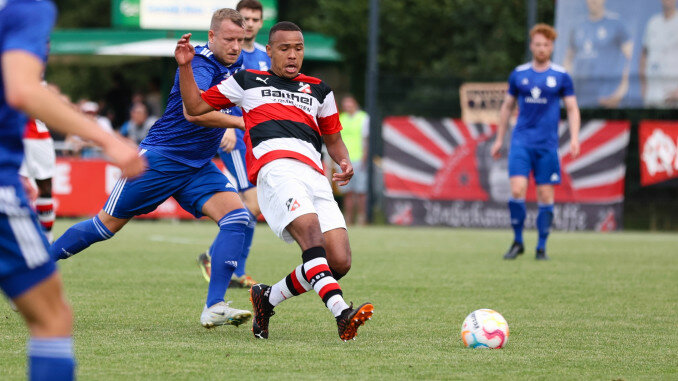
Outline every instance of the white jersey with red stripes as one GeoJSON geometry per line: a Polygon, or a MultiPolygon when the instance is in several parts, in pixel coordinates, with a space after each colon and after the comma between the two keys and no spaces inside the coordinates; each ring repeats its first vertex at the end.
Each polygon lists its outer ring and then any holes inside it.
{"type": "Polygon", "coordinates": [[[246,70],[237,73],[201,94],[203,100],[216,109],[220,109],[236,105],[242,108],[246,129],[245,140],[247,147],[247,164],[250,183],[256,184],[257,174],[264,165],[274,160],[282,158],[292,158],[301,161],[323,174],[321,158],[322,136],[337,133],[342,129],[339,120],[335,98],[331,88],[319,79],[301,74],[292,79],[280,77],[269,71],[246,70]]]}
{"type": "Polygon", "coordinates": [[[30,118],[27,122],[24,135],[24,139],[47,139],[51,138],[49,131],[46,126],[42,121],[30,118]]]}

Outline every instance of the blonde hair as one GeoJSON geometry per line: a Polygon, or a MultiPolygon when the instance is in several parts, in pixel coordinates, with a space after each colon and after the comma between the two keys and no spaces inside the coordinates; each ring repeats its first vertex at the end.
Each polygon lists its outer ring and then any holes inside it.
{"type": "Polygon", "coordinates": [[[557,37],[557,33],[555,29],[551,26],[544,23],[540,23],[533,26],[529,33],[531,40],[535,35],[540,34],[552,41],[555,41],[557,37]]]}
{"type": "Polygon", "coordinates": [[[236,25],[244,29],[244,19],[241,14],[237,11],[233,9],[229,8],[223,8],[214,12],[212,17],[210,26],[210,30],[217,31],[220,27],[222,22],[228,19],[236,25]]]}

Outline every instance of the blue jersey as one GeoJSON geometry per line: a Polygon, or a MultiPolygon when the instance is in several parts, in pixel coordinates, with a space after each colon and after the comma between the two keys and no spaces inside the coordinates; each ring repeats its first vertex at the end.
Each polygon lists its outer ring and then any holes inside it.
{"type": "MultiPolygon", "coordinates": [[[[224,130],[220,128],[212,128],[202,127],[189,122],[184,118],[181,96],[179,86],[179,76],[177,70],[173,87],[170,93],[167,106],[163,115],[151,128],[145,139],[140,143],[140,147],[160,154],[171,159],[196,168],[202,167],[216,155],[224,130]]],[[[206,46],[195,46],[196,55],[192,62],[192,66],[196,83],[201,90],[206,90],[222,81],[243,68],[241,56],[234,64],[227,67],[218,61],[214,56],[212,51],[206,46]]],[[[238,108],[233,108],[222,112],[232,113],[238,116],[242,115],[238,108]]]]}
{"type": "Polygon", "coordinates": [[[512,134],[512,145],[519,145],[534,148],[558,148],[558,126],[560,118],[560,98],[574,95],[573,83],[571,78],[562,67],[552,64],[546,71],[538,72],[533,69],[530,62],[519,66],[512,72],[509,78],[509,86],[508,93],[518,99],[519,112],[517,122],[512,134]]]}
{"type": "Polygon", "coordinates": [[[614,16],[607,15],[596,21],[587,20],[578,25],[570,34],[569,47],[574,53],[574,58],[572,71],[576,84],[579,104],[583,106],[597,106],[599,98],[608,97],[613,93],[620,84],[624,68],[629,60],[623,55],[622,47],[626,42],[631,42],[631,37],[624,23],[614,16]]]}
{"type": "MultiPolygon", "coordinates": [[[[49,35],[56,18],[56,9],[50,1],[24,0],[10,0],[8,1],[0,1],[0,55],[13,50],[20,50],[34,55],[44,62],[47,58],[49,35]]],[[[19,184],[18,171],[23,158],[23,147],[22,140],[27,119],[24,114],[10,107],[6,102],[4,84],[0,75],[0,185],[19,184]]]]}
{"type": "MultiPolygon", "coordinates": [[[[270,57],[267,55],[265,46],[262,45],[255,42],[253,50],[249,52],[245,50],[241,50],[241,56],[243,59],[243,65],[244,69],[251,69],[263,71],[269,71],[271,64],[270,57]]],[[[244,139],[245,130],[236,129],[236,144],[234,149],[242,150],[246,150],[244,139]]]]}

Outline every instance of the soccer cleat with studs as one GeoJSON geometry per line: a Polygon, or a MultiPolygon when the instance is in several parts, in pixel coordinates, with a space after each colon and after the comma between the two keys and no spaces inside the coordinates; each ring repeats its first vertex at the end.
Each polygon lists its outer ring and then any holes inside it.
{"type": "Polygon", "coordinates": [[[524,252],[524,247],[522,243],[519,243],[514,241],[508,251],[504,254],[503,259],[510,260],[512,260],[516,258],[516,257],[524,252]]]}
{"type": "Polygon", "coordinates": [[[245,288],[249,289],[250,288],[257,283],[256,281],[252,279],[249,275],[245,274],[239,277],[234,274],[233,274],[228,287],[231,288],[245,288]]]}
{"type": "Polygon", "coordinates": [[[268,339],[268,331],[269,319],[276,313],[273,310],[274,306],[269,302],[269,298],[271,287],[264,284],[254,284],[250,290],[250,299],[253,308],[254,316],[252,327],[252,331],[255,337],[259,339],[268,339]]]}
{"type": "Polygon", "coordinates": [[[231,325],[238,326],[244,323],[252,317],[252,313],[249,311],[236,309],[230,307],[230,300],[228,303],[220,302],[210,307],[205,307],[200,317],[201,324],[206,328],[211,328],[222,325],[231,325]]]}
{"type": "Polygon", "coordinates": [[[336,319],[340,338],[345,342],[352,339],[355,340],[355,336],[357,335],[357,329],[368,320],[370,320],[374,312],[374,306],[370,303],[364,303],[354,310],[351,302],[351,306],[344,310],[336,319]]]}
{"type": "Polygon", "coordinates": [[[204,278],[208,283],[210,282],[211,272],[211,259],[208,253],[207,252],[203,252],[198,256],[197,261],[199,267],[204,278]]]}
{"type": "Polygon", "coordinates": [[[537,249],[535,259],[545,261],[550,260],[550,258],[546,253],[544,249],[537,249]]]}

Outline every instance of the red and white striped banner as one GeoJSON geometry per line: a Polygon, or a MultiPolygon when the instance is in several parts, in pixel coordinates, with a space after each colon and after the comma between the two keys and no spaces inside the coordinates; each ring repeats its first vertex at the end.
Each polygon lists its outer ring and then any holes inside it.
{"type": "MultiPolygon", "coordinates": [[[[492,159],[489,152],[496,129],[495,125],[479,124],[468,124],[452,119],[429,119],[413,117],[388,117],[383,122],[384,155],[383,166],[388,216],[391,222],[396,224],[496,227],[510,226],[506,204],[510,194],[506,155],[500,160],[492,159]]],[[[556,188],[555,228],[571,230],[598,229],[615,229],[620,227],[624,193],[625,157],[629,139],[630,123],[626,121],[610,121],[594,120],[583,124],[580,134],[581,154],[575,159],[569,153],[569,130],[564,122],[559,125],[559,153],[562,165],[562,184],[556,188]]],[[[536,202],[534,182],[530,179],[527,202],[536,202]]],[[[528,210],[528,220],[533,217],[528,210]]]]}

